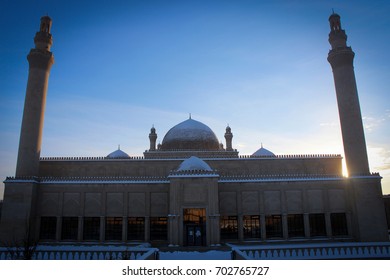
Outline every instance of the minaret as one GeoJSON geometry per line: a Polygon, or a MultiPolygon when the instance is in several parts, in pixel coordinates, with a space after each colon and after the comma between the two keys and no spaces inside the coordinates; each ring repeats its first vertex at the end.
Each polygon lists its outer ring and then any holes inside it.
{"type": "Polygon", "coordinates": [[[224,136],[226,140],[226,151],[233,151],[232,145],[232,141],[233,135],[231,131],[231,129],[228,124],[227,128],[226,126],[226,131],[224,136]]]}
{"type": "Polygon", "coordinates": [[[26,93],[22,123],[16,172],[16,176],[37,176],[39,171],[39,161],[41,149],[43,125],[44,121],[44,115],[49,76],[51,67],[54,62],[54,58],[50,50],[52,43],[52,36],[50,33],[52,22],[51,18],[44,15],[41,19],[40,28],[34,38],[35,48],[31,50],[27,57],[29,64],[29,72],[26,93]]]}
{"type": "Polygon", "coordinates": [[[149,135],[150,143],[150,150],[148,151],[155,151],[156,149],[156,142],[157,136],[156,131],[154,127],[154,125],[151,129],[151,131],[149,135]]]}
{"type": "Polygon", "coordinates": [[[332,67],[336,92],[343,142],[345,157],[349,176],[365,175],[369,174],[369,169],[366,146],[358,95],[353,65],[354,53],[351,48],[346,45],[347,36],[341,27],[340,18],[338,14],[333,13],[329,18],[330,25],[329,42],[332,48],[329,52],[328,56],[328,60],[332,67]]]}

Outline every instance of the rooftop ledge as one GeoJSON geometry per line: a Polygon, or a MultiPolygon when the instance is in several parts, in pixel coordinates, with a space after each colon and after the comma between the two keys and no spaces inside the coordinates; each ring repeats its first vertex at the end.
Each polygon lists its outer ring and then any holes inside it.
{"type": "Polygon", "coordinates": [[[379,179],[383,178],[378,173],[374,173],[367,175],[348,177],[314,174],[309,175],[301,174],[279,175],[258,175],[236,176],[220,176],[216,173],[211,172],[207,174],[202,174],[202,172],[185,173],[179,174],[175,172],[166,177],[7,177],[4,183],[40,183],[44,184],[59,183],[67,183],[71,184],[80,183],[169,183],[169,178],[174,177],[219,177],[218,182],[222,183],[235,182],[249,182],[294,181],[327,181],[355,179],[379,179]]]}
{"type": "MultiPolygon", "coordinates": [[[[297,155],[287,155],[265,156],[241,155],[237,157],[202,157],[202,159],[211,160],[217,160],[228,159],[232,160],[243,159],[268,159],[272,160],[279,159],[302,159],[325,158],[337,158],[341,159],[342,158],[340,154],[299,154],[297,155]]],[[[187,158],[182,156],[174,157],[170,156],[169,158],[161,157],[146,158],[142,156],[134,156],[127,158],[119,158],[97,157],[41,157],[39,161],[122,161],[145,160],[166,160],[179,159],[183,160],[187,158]]],[[[182,151],[185,152],[191,152],[189,151],[182,151]]]]}

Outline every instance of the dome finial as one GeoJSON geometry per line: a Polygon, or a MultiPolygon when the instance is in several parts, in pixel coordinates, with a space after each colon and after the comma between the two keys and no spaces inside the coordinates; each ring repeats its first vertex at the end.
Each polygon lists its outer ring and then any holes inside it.
{"type": "Polygon", "coordinates": [[[189,113],[189,119],[191,119],[191,113],[189,113]]]}
{"type": "Polygon", "coordinates": [[[120,150],[120,144],[118,144],[118,150],[120,150]]]}

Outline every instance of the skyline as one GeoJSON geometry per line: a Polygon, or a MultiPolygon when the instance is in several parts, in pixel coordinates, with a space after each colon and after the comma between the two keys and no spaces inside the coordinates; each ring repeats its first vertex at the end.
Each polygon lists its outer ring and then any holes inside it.
{"type": "Polygon", "coordinates": [[[188,118],[190,112],[193,118],[208,125],[225,146],[224,135],[227,124],[233,129],[233,147],[243,155],[251,155],[262,145],[276,154],[343,154],[341,134],[332,71],[326,59],[330,46],[327,41],[329,30],[328,18],[332,7],[341,17],[342,27],[348,36],[348,44],[356,54],[354,64],[371,172],[379,172],[383,176],[382,187],[384,193],[390,193],[390,154],[389,133],[390,107],[386,84],[390,73],[388,47],[390,28],[388,16],[390,5],[382,1],[368,5],[359,0],[351,6],[339,0],[327,3],[307,1],[280,1],[269,3],[254,1],[235,2],[231,1],[196,2],[116,1],[106,6],[104,1],[84,2],[76,6],[76,1],[53,3],[39,0],[35,5],[27,2],[21,11],[18,3],[6,2],[1,15],[1,65],[0,76],[3,87],[1,98],[1,125],[0,177],[14,176],[28,71],[27,54],[33,46],[33,37],[38,30],[40,17],[48,13],[53,20],[52,33],[54,41],[52,48],[55,60],[50,74],[41,157],[93,157],[106,156],[119,147],[132,156],[142,156],[143,151],[149,147],[148,135],[152,126],[156,127],[159,143],[170,128],[188,118]],[[24,20],[12,21],[16,17],[24,20]]]}

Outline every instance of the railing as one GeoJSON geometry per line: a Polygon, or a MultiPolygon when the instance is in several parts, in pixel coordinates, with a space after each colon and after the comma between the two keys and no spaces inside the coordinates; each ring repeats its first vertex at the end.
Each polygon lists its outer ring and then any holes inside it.
{"type": "Polygon", "coordinates": [[[308,159],[315,158],[341,158],[341,155],[339,154],[289,154],[285,155],[262,155],[258,156],[254,155],[243,155],[238,158],[244,159],[249,158],[255,158],[253,159],[259,158],[282,159],[305,159],[310,158],[308,159]]]}
{"type": "Polygon", "coordinates": [[[230,181],[239,181],[244,180],[248,181],[253,180],[262,180],[266,181],[281,180],[285,180],[289,179],[294,180],[313,180],[317,179],[328,180],[340,180],[344,178],[344,177],[337,175],[315,174],[263,174],[259,175],[250,174],[246,175],[233,175],[221,176],[220,180],[221,182],[230,181]]]}
{"type": "Polygon", "coordinates": [[[206,177],[219,177],[219,175],[217,172],[217,170],[202,170],[198,169],[200,170],[172,170],[169,174],[168,178],[175,177],[197,176],[206,177]]]}
{"type": "Polygon", "coordinates": [[[42,157],[41,156],[40,161],[101,161],[105,160],[109,161],[126,160],[142,160],[146,159],[142,156],[119,157],[113,158],[107,157],[103,157],[99,156],[101,157],[42,157]]]}
{"type": "Polygon", "coordinates": [[[215,158],[219,160],[224,159],[262,159],[266,158],[271,159],[300,159],[323,158],[341,158],[341,154],[302,154],[280,155],[265,156],[243,155],[238,156],[236,151],[208,151],[174,150],[164,151],[156,150],[158,151],[148,152],[148,157],[142,156],[132,156],[120,158],[98,157],[41,157],[39,161],[107,161],[116,161],[120,160],[124,161],[139,160],[145,160],[168,159],[182,159],[189,158],[183,154],[197,154],[205,153],[206,154],[201,158],[205,159],[213,159],[215,158]],[[176,156],[171,153],[177,153],[179,152],[184,153],[176,156]],[[171,155],[168,157],[164,156],[166,155],[171,155]],[[153,156],[154,153],[157,156],[153,156]]]}
{"type": "Polygon", "coordinates": [[[94,177],[77,177],[71,176],[73,177],[7,177],[5,181],[32,181],[41,183],[60,182],[70,182],[68,183],[77,182],[84,182],[88,183],[93,182],[100,183],[116,181],[121,182],[153,182],[164,183],[169,182],[167,178],[168,177],[145,176],[130,177],[120,176],[116,176],[94,177]]]}
{"type": "Polygon", "coordinates": [[[112,250],[108,249],[104,250],[70,249],[51,249],[47,250],[43,249],[38,249],[33,252],[30,257],[25,255],[23,251],[13,248],[0,248],[0,260],[14,260],[21,259],[44,260],[156,260],[158,253],[158,249],[154,248],[133,248],[126,250],[112,250]]]}
{"type": "Polygon", "coordinates": [[[233,247],[233,259],[238,260],[278,260],[295,259],[299,260],[312,259],[322,260],[323,259],[390,259],[390,242],[371,242],[357,243],[327,244],[283,245],[261,246],[241,246],[233,247]]]}

